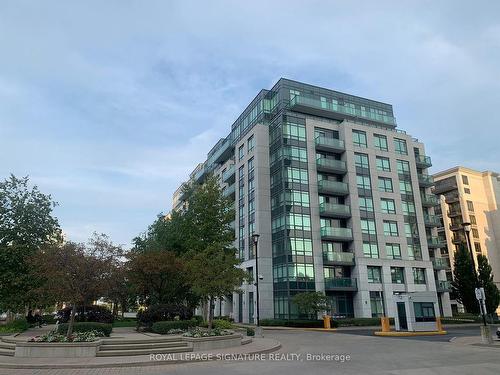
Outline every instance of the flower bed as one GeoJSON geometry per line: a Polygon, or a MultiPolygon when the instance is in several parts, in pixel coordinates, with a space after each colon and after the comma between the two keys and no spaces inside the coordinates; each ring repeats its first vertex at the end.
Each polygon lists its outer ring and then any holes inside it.
{"type": "Polygon", "coordinates": [[[48,343],[57,342],[92,342],[96,341],[103,336],[102,332],[98,331],[87,331],[85,332],[76,332],[69,336],[62,335],[55,332],[51,332],[44,335],[32,337],[28,342],[48,343]]]}

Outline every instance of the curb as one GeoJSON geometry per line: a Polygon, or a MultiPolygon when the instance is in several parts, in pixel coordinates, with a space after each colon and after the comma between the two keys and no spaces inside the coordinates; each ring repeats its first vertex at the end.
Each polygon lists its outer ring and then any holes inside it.
{"type": "Polygon", "coordinates": [[[447,331],[428,331],[406,332],[401,332],[396,331],[386,332],[377,331],[373,333],[375,336],[384,337],[403,337],[424,336],[430,336],[443,335],[447,334],[447,331]]]}
{"type": "MultiPolygon", "coordinates": [[[[203,362],[213,362],[219,360],[216,358],[211,359],[201,359],[183,360],[179,359],[168,361],[143,361],[120,363],[105,363],[93,364],[89,363],[73,364],[28,364],[0,363],[0,369],[75,369],[84,368],[88,369],[97,368],[116,368],[135,367],[158,366],[174,364],[179,364],[203,362]]],[[[280,342],[276,340],[273,340],[273,345],[267,348],[241,353],[225,353],[223,354],[246,355],[267,354],[279,350],[282,346],[280,342]]],[[[206,355],[211,354],[204,352],[197,352],[201,355],[206,355]]]]}

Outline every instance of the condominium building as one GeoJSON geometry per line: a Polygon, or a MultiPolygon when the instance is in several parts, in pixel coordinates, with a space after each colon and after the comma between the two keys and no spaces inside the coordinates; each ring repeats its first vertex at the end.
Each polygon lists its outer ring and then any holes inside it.
{"type": "MultiPolygon", "coordinates": [[[[455,250],[462,246],[467,246],[465,234],[462,223],[466,222],[471,223],[470,237],[477,266],[477,254],[483,254],[487,257],[492,268],[496,285],[500,288],[500,213],[499,209],[500,199],[500,174],[489,171],[480,172],[464,167],[456,167],[434,174],[435,185],[434,192],[440,199],[441,204],[437,211],[442,218],[443,225],[438,228],[439,238],[447,243],[446,249],[442,247],[442,256],[447,257],[452,265],[455,250]]],[[[447,280],[452,280],[452,269],[448,269],[447,274],[447,280]]],[[[452,300],[452,306],[454,310],[458,309],[458,304],[452,300]]]]}
{"type": "MultiPolygon", "coordinates": [[[[421,142],[397,128],[391,105],[286,79],[280,79],[272,89],[261,91],[232,125],[230,133],[213,147],[206,159],[189,175],[192,181],[202,182],[208,174],[218,174],[225,195],[235,201],[235,249],[243,267],[255,275],[256,253],[250,237],[255,233],[259,233],[258,252],[260,318],[296,318],[301,315],[291,299],[296,293],[311,291],[324,292],[331,302],[331,314],[336,317],[362,317],[393,316],[397,313],[393,298],[396,293],[426,292],[436,300],[429,306],[417,306],[419,312],[432,310],[436,315],[450,315],[449,286],[446,280],[445,261],[438,249],[447,245],[439,240],[437,229],[441,224],[434,211],[440,201],[430,192],[434,181],[428,173],[431,162],[421,142]]],[[[244,284],[238,292],[216,304],[216,314],[233,316],[236,322],[255,322],[256,290],[254,284],[244,284]]],[[[182,188],[174,194],[174,208],[182,207],[182,188]]]]}

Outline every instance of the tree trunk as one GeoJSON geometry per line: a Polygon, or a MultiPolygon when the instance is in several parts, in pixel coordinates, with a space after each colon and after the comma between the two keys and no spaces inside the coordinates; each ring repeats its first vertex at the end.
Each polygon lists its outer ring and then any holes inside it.
{"type": "Polygon", "coordinates": [[[68,338],[73,332],[74,323],[76,310],[76,304],[73,304],[72,307],[70,319],[68,326],[67,334],[68,338]]]}
{"type": "Polygon", "coordinates": [[[213,327],[214,306],[214,301],[213,297],[210,297],[209,300],[208,323],[208,328],[210,331],[213,327]]]}

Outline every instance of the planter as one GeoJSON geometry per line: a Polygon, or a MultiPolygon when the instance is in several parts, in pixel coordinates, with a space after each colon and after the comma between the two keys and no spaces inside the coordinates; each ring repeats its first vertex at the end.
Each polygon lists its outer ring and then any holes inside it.
{"type": "Polygon", "coordinates": [[[188,342],[193,347],[193,351],[202,351],[218,349],[222,349],[232,347],[241,346],[242,335],[236,333],[231,335],[221,336],[216,336],[195,338],[191,337],[183,337],[183,341],[188,342]]]}
{"type": "Polygon", "coordinates": [[[43,358],[77,358],[96,357],[96,354],[102,342],[103,341],[99,340],[94,342],[79,342],[63,343],[59,342],[55,343],[16,342],[15,356],[18,357],[43,358]]]}

